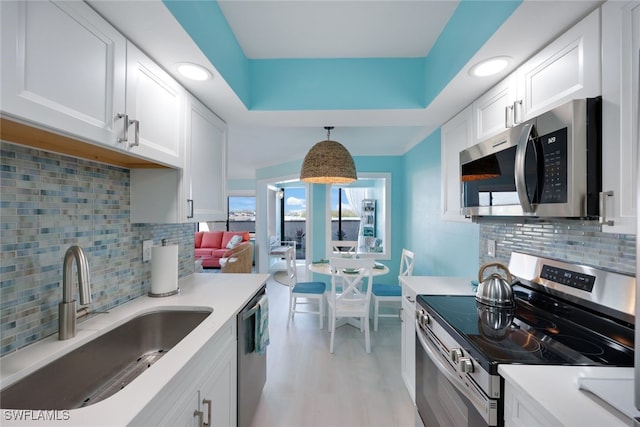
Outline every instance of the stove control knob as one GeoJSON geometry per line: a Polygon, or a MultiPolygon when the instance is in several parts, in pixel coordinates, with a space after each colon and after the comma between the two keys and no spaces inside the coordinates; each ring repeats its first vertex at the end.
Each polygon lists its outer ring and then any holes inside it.
{"type": "Polygon", "coordinates": [[[473,362],[469,358],[465,357],[461,357],[463,358],[458,359],[458,366],[459,370],[463,373],[472,373],[474,370],[473,362]]]}
{"type": "Polygon", "coordinates": [[[450,351],[450,358],[452,362],[457,363],[459,359],[463,357],[463,353],[461,349],[457,348],[452,348],[450,351]]]}
{"type": "Polygon", "coordinates": [[[416,317],[418,321],[418,323],[422,325],[423,326],[428,326],[431,322],[431,320],[429,316],[426,311],[422,310],[416,312],[416,317]]]}

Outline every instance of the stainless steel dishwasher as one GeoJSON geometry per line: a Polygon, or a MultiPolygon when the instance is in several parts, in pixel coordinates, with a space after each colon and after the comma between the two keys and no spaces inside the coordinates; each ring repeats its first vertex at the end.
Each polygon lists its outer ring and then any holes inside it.
{"type": "Polygon", "coordinates": [[[258,303],[266,293],[266,285],[264,285],[241,311],[238,315],[237,320],[238,343],[237,360],[237,413],[238,427],[250,427],[266,380],[266,370],[267,352],[260,354],[255,351],[255,337],[256,315],[258,311],[258,303]]]}

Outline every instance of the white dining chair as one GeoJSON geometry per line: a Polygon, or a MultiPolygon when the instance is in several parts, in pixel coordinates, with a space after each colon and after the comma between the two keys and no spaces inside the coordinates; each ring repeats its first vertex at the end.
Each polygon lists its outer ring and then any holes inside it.
{"type": "Polygon", "coordinates": [[[364,332],[366,353],[370,353],[370,335],[369,318],[372,284],[372,272],[375,262],[374,258],[365,258],[361,259],[333,257],[330,260],[331,275],[331,289],[328,294],[327,301],[329,309],[329,328],[331,333],[330,342],[330,353],[334,353],[334,343],[336,331],[337,318],[358,318],[360,330],[364,332]]]}
{"type": "Polygon", "coordinates": [[[285,256],[289,281],[289,307],[287,327],[292,320],[295,313],[319,314],[319,328],[323,329],[324,305],[326,286],[325,282],[316,281],[302,282],[298,282],[297,277],[297,270],[294,250],[291,248],[285,256]],[[318,311],[314,311],[311,306],[317,300],[318,311]],[[298,304],[303,304],[307,306],[307,310],[298,309],[298,304]]]}
{"type": "Polygon", "coordinates": [[[357,246],[358,242],[356,241],[339,240],[335,240],[331,242],[333,256],[343,255],[355,257],[357,250],[357,246]]]}
{"type": "MultiPolygon", "coordinates": [[[[401,302],[401,295],[402,293],[400,284],[388,284],[374,283],[372,288],[374,311],[373,317],[374,319],[374,331],[378,331],[378,322],[380,317],[399,317],[399,312],[397,313],[382,314],[380,311],[380,302],[401,302]]],[[[399,273],[399,277],[406,276],[411,276],[413,272],[415,256],[413,252],[403,248],[402,253],[399,273]]]]}

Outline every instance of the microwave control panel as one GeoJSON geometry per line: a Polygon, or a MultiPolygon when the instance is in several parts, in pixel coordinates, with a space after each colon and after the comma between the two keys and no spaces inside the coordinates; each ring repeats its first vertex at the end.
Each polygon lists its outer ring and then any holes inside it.
{"type": "Polygon", "coordinates": [[[568,163],[567,144],[567,127],[557,131],[537,137],[538,147],[542,148],[543,156],[543,185],[540,197],[540,203],[567,203],[567,167],[568,163]]]}

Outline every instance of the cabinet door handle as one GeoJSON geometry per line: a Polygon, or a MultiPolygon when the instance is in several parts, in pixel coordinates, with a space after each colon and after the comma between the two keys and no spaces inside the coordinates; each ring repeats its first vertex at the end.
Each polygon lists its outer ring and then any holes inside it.
{"type": "Polygon", "coordinates": [[[212,424],[211,415],[212,417],[212,400],[210,399],[203,399],[203,401],[202,401],[204,405],[207,405],[207,422],[203,422],[202,426],[211,426],[212,424]]]}
{"type": "Polygon", "coordinates": [[[505,107],[505,129],[507,129],[513,126],[513,121],[509,119],[511,119],[514,109],[514,105],[510,105],[505,107]]]}
{"type": "Polygon", "coordinates": [[[122,138],[118,137],[116,142],[127,142],[128,140],[128,129],[130,122],[127,114],[119,113],[115,116],[119,119],[125,118],[124,119],[124,123],[123,136],[122,138]]]}
{"type": "Polygon", "coordinates": [[[198,425],[199,427],[203,427],[204,426],[203,421],[203,412],[201,411],[196,410],[195,412],[194,410],[194,417],[198,417],[198,425]]]}
{"type": "Polygon", "coordinates": [[[407,295],[406,298],[410,303],[415,303],[415,299],[412,299],[410,295],[407,295]]]}
{"type": "Polygon", "coordinates": [[[521,123],[522,117],[522,109],[523,101],[519,100],[514,102],[513,107],[513,125],[521,123]]]}
{"type": "Polygon", "coordinates": [[[187,203],[189,204],[189,212],[186,217],[190,219],[194,217],[194,203],[193,199],[187,199],[187,203]]]}
{"type": "Polygon", "coordinates": [[[400,307],[399,314],[399,319],[402,324],[403,322],[403,309],[404,308],[400,307]]]}
{"type": "Polygon", "coordinates": [[[614,226],[614,220],[607,220],[606,209],[606,204],[607,206],[606,199],[608,197],[612,197],[615,193],[612,191],[604,191],[599,193],[599,222],[601,225],[614,226]]]}
{"type": "Polygon", "coordinates": [[[135,131],[134,136],[135,134],[134,142],[128,146],[131,147],[139,146],[139,120],[129,120],[128,123],[129,125],[133,124],[135,127],[134,126],[135,131]]]}

